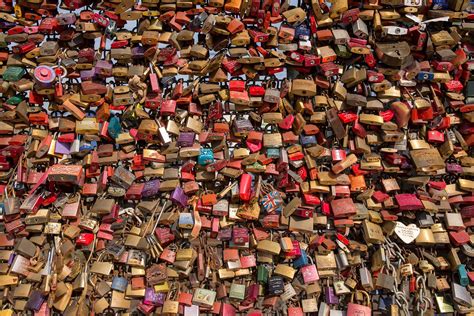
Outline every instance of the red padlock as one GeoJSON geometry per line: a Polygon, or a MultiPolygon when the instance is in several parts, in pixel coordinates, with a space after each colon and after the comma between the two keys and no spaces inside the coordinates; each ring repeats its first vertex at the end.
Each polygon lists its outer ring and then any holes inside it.
{"type": "Polygon", "coordinates": [[[261,86],[250,86],[249,89],[249,94],[250,96],[259,97],[264,96],[265,92],[265,88],[261,86]]]}
{"type": "Polygon", "coordinates": [[[391,121],[394,116],[394,112],[393,111],[389,109],[390,110],[380,111],[379,113],[380,117],[381,115],[382,117],[385,123],[386,122],[391,121]]]}
{"type": "Polygon", "coordinates": [[[281,8],[280,0],[274,0],[269,2],[273,2],[271,9],[271,16],[274,17],[278,17],[280,14],[280,6],[281,8]]]}
{"type": "Polygon", "coordinates": [[[447,71],[449,72],[453,70],[454,69],[454,65],[451,62],[434,60],[432,63],[433,67],[438,71],[447,71]]]}
{"type": "Polygon", "coordinates": [[[375,71],[369,70],[367,72],[367,80],[371,83],[378,83],[382,82],[385,78],[385,76],[381,73],[375,71]]]}
{"type": "Polygon", "coordinates": [[[231,91],[235,91],[242,92],[246,90],[246,82],[242,80],[232,80],[230,81],[229,82],[229,90],[231,91]]]}
{"type": "Polygon", "coordinates": [[[247,173],[243,173],[241,177],[239,187],[239,195],[241,200],[245,202],[251,201],[250,200],[251,196],[251,192],[252,176],[247,173]]]}
{"type": "Polygon", "coordinates": [[[305,56],[296,51],[292,51],[294,52],[290,52],[289,57],[293,60],[299,63],[301,63],[305,60],[305,56]]]}
{"type": "Polygon", "coordinates": [[[312,34],[315,34],[317,31],[317,24],[316,19],[313,14],[312,16],[311,14],[310,19],[310,27],[312,34]]]}
{"type": "Polygon", "coordinates": [[[367,135],[367,133],[363,125],[358,122],[360,121],[356,120],[354,123],[353,127],[352,125],[352,130],[356,136],[360,137],[361,138],[365,138],[367,135]]]}
{"type": "Polygon", "coordinates": [[[433,143],[443,143],[445,139],[444,137],[444,133],[441,132],[436,130],[432,130],[427,132],[427,136],[428,142],[433,143]]]}
{"type": "Polygon", "coordinates": [[[331,211],[330,204],[324,201],[321,201],[321,210],[324,215],[330,215],[331,213],[331,211]]]}
{"type": "Polygon", "coordinates": [[[260,0],[252,0],[251,6],[250,9],[250,16],[253,17],[257,17],[258,12],[260,8],[261,2],[260,0]]]}
{"type": "Polygon", "coordinates": [[[331,151],[332,161],[334,162],[338,162],[344,160],[346,157],[346,152],[344,150],[340,149],[332,149],[331,151]]]}
{"type": "Polygon", "coordinates": [[[93,241],[94,239],[94,234],[92,233],[81,233],[76,239],[76,245],[82,246],[86,246],[90,245],[93,241]]]}
{"type": "Polygon", "coordinates": [[[465,244],[469,243],[470,239],[470,235],[464,230],[460,230],[462,231],[450,231],[449,234],[449,238],[451,242],[454,246],[458,247],[465,244]]]}
{"type": "Polygon", "coordinates": [[[284,130],[288,130],[292,129],[293,124],[294,120],[294,116],[291,114],[289,114],[279,123],[278,124],[279,127],[284,130]]]}
{"type": "Polygon", "coordinates": [[[319,65],[321,62],[321,58],[322,57],[309,54],[305,54],[304,57],[304,66],[307,67],[313,67],[319,65]]]}
{"type": "Polygon", "coordinates": [[[372,53],[369,53],[364,55],[364,60],[367,65],[371,68],[374,68],[377,62],[375,58],[372,53]]]}
{"type": "Polygon", "coordinates": [[[443,83],[443,85],[448,91],[453,92],[460,93],[463,89],[464,87],[460,81],[456,80],[450,80],[449,82],[443,83]]]}
{"type": "Polygon", "coordinates": [[[338,115],[341,120],[344,124],[348,124],[349,123],[354,122],[358,119],[358,115],[356,113],[350,112],[342,112],[344,113],[339,113],[338,115]]]}
{"type": "Polygon", "coordinates": [[[307,179],[308,175],[308,173],[305,167],[301,167],[297,170],[297,173],[301,178],[304,182],[307,179]]]}

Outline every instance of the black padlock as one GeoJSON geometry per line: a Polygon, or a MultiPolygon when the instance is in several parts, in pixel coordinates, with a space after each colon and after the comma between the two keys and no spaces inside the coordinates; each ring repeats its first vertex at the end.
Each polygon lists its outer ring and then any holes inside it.
{"type": "Polygon", "coordinates": [[[279,276],[273,276],[269,278],[268,285],[268,294],[271,295],[280,295],[284,293],[284,284],[283,277],[279,276]]]}

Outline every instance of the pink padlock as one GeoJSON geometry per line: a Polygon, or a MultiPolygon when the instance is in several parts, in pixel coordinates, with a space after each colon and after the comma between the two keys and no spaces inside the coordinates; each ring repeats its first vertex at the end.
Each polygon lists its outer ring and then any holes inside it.
{"type": "Polygon", "coordinates": [[[253,143],[247,140],[246,143],[248,149],[253,153],[260,151],[262,147],[262,143],[253,143]]]}

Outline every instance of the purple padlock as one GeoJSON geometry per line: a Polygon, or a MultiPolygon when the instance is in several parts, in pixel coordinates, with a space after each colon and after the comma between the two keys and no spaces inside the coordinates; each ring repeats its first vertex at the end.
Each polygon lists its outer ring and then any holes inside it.
{"type": "Polygon", "coordinates": [[[145,296],[143,302],[147,305],[161,306],[163,305],[166,298],[166,294],[164,293],[159,293],[155,292],[153,288],[149,287],[145,289],[145,296]]]}
{"type": "Polygon", "coordinates": [[[0,21],[0,28],[3,29],[9,29],[14,27],[18,25],[17,24],[13,22],[2,21],[1,23],[0,21]]]}
{"type": "Polygon", "coordinates": [[[180,132],[180,133],[177,140],[177,145],[181,147],[189,147],[193,146],[195,138],[195,133],[193,132],[180,132]]]}
{"type": "Polygon", "coordinates": [[[335,295],[334,288],[331,286],[327,286],[325,289],[325,302],[330,305],[335,305],[339,304],[339,298],[335,295]]]}
{"type": "Polygon", "coordinates": [[[221,241],[230,241],[232,238],[232,229],[230,228],[222,228],[224,229],[220,229],[218,233],[217,239],[221,241]]]}
{"type": "Polygon", "coordinates": [[[112,76],[112,64],[110,61],[104,60],[98,60],[95,65],[95,74],[96,74],[101,77],[108,77],[112,76]]]}
{"type": "Polygon", "coordinates": [[[462,173],[462,169],[461,165],[454,163],[446,163],[446,171],[449,173],[462,173]]]}
{"type": "Polygon", "coordinates": [[[171,201],[174,203],[181,205],[182,207],[186,207],[187,206],[188,198],[181,187],[179,186],[172,192],[171,197],[171,201]]]}
{"type": "Polygon", "coordinates": [[[95,77],[95,69],[93,68],[89,70],[84,70],[80,71],[80,76],[82,81],[86,81],[91,80],[95,77]]]}
{"type": "Polygon", "coordinates": [[[65,143],[57,141],[55,147],[55,154],[59,154],[66,155],[70,154],[71,143],[65,143]]]}
{"type": "Polygon", "coordinates": [[[142,192],[142,197],[145,198],[152,197],[158,194],[159,192],[160,185],[160,181],[158,179],[155,179],[145,182],[142,192]]]}
{"type": "Polygon", "coordinates": [[[142,46],[136,46],[131,49],[132,55],[132,59],[136,60],[141,59],[145,58],[144,57],[145,48],[142,46]]]}
{"type": "Polygon", "coordinates": [[[16,256],[17,255],[13,252],[12,252],[9,257],[8,261],[8,265],[12,265],[14,260],[16,256]]]}
{"type": "Polygon", "coordinates": [[[25,306],[25,309],[29,310],[38,311],[40,310],[41,306],[45,300],[45,298],[41,292],[37,290],[35,290],[30,293],[30,294],[27,302],[25,306]]]}

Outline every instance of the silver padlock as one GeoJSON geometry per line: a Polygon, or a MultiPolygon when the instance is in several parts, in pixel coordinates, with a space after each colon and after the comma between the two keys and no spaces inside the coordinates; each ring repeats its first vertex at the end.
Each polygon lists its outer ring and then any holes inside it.
{"type": "Polygon", "coordinates": [[[416,214],[418,226],[421,228],[426,228],[431,227],[434,223],[432,216],[429,213],[425,212],[419,212],[416,214]]]}
{"type": "Polygon", "coordinates": [[[327,304],[323,301],[322,300],[319,306],[318,315],[319,316],[329,316],[330,310],[330,308],[328,304],[327,304]]]}
{"type": "Polygon", "coordinates": [[[465,228],[465,226],[462,217],[460,213],[446,213],[445,215],[446,227],[447,229],[452,230],[461,230],[465,228]]]}
{"type": "Polygon", "coordinates": [[[333,33],[335,45],[344,45],[349,41],[350,37],[349,33],[344,29],[333,29],[332,31],[333,33]]]}
{"type": "Polygon", "coordinates": [[[354,35],[358,37],[363,39],[367,39],[369,34],[368,29],[368,28],[365,22],[359,18],[359,19],[355,21],[352,25],[352,28],[354,35]]]}
{"type": "Polygon", "coordinates": [[[336,263],[339,271],[342,271],[349,267],[349,264],[347,256],[345,252],[340,249],[338,249],[336,255],[336,263]]]}
{"type": "Polygon", "coordinates": [[[453,300],[457,303],[464,306],[468,307],[472,307],[472,298],[470,294],[467,289],[459,284],[455,283],[452,283],[452,290],[453,300]]]}
{"type": "Polygon", "coordinates": [[[376,284],[376,288],[386,289],[387,290],[392,291],[394,287],[395,282],[395,278],[391,275],[382,272],[378,274],[376,284]]]}
{"type": "Polygon", "coordinates": [[[383,33],[387,35],[402,36],[407,34],[408,32],[409,31],[405,28],[394,26],[385,26],[381,29],[383,29],[383,33]]]}
{"type": "Polygon", "coordinates": [[[284,287],[284,293],[280,295],[280,296],[283,301],[287,301],[291,299],[292,298],[297,295],[296,291],[292,285],[291,283],[287,283],[284,287]]]}
{"type": "Polygon", "coordinates": [[[369,270],[364,266],[359,269],[359,274],[361,282],[362,287],[367,291],[371,291],[375,288],[374,287],[372,276],[369,270]]]}

